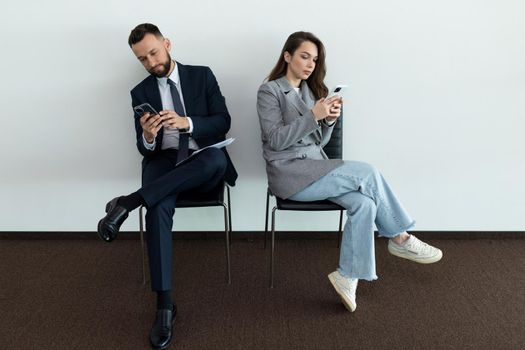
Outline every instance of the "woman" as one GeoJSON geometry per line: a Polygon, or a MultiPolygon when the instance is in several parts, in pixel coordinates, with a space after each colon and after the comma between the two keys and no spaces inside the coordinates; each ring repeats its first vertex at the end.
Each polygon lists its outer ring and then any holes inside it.
{"type": "Polygon", "coordinates": [[[328,159],[322,148],[329,142],[333,127],[341,113],[342,101],[340,97],[326,98],[328,90],[323,81],[326,73],[324,46],[318,38],[307,32],[295,32],[288,37],[276,65],[271,72],[266,83],[259,88],[257,99],[257,107],[262,134],[263,151],[270,189],[277,196],[298,201],[330,200],[346,208],[348,219],[344,228],[338,269],[327,276],[347,309],[352,312],[356,310],[356,291],[359,278],[371,281],[377,279],[375,268],[374,237],[373,232],[375,223],[381,236],[389,237],[388,249],[391,254],[420,263],[434,263],[441,259],[442,251],[423,242],[406,232],[414,223],[399,202],[380,173],[371,165],[361,162],[328,159]]]}

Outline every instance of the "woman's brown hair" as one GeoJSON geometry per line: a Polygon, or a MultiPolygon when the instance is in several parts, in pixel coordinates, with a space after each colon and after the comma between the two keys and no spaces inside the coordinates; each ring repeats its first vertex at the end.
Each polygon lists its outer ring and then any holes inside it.
{"type": "Polygon", "coordinates": [[[313,93],[316,100],[327,96],[328,90],[327,86],[324,83],[324,79],[326,75],[325,54],[325,48],[321,41],[313,34],[309,32],[300,31],[291,34],[286,41],[280,55],[277,63],[271,72],[268,77],[269,81],[274,80],[286,75],[288,63],[284,60],[284,53],[288,52],[291,56],[304,41],[309,41],[316,45],[318,50],[318,57],[315,68],[311,75],[308,77],[307,82],[309,87],[313,93]]]}

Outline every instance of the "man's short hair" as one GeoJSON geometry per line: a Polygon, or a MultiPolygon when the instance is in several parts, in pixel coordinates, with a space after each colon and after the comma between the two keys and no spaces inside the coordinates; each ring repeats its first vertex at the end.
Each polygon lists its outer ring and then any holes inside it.
{"type": "Polygon", "coordinates": [[[154,35],[159,39],[163,38],[163,36],[159,29],[156,25],[149,23],[144,23],[137,25],[131,32],[129,36],[128,43],[130,47],[135,44],[139,42],[143,39],[146,34],[150,33],[154,35]]]}

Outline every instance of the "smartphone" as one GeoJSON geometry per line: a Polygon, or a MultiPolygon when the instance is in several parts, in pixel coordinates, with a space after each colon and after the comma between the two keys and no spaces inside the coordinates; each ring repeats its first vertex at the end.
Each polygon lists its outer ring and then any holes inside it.
{"type": "Polygon", "coordinates": [[[348,86],[346,85],[337,85],[332,89],[331,89],[327,97],[327,99],[337,96],[342,97],[342,94],[344,91],[348,86]]]}
{"type": "Polygon", "coordinates": [[[133,108],[136,113],[140,116],[141,116],[144,114],[149,112],[152,116],[158,114],[160,114],[148,103],[144,103],[133,107],[133,108]]]}

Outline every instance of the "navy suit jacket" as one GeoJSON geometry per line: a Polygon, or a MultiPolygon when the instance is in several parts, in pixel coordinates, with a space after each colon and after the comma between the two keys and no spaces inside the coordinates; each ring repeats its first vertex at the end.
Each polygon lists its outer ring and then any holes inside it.
{"type": "MultiPolygon", "coordinates": [[[[185,108],[187,116],[191,117],[193,124],[193,131],[191,136],[201,148],[224,140],[226,133],[230,130],[231,119],[225,103],[225,99],[221,93],[217,80],[209,67],[184,65],[177,62],[185,108]]],[[[132,107],[147,102],[157,111],[163,110],[157,79],[151,74],[131,90],[132,107]]],[[[160,129],[157,136],[155,149],[151,150],[144,147],[142,136],[143,130],[140,124],[140,116],[134,112],[135,125],[138,151],[144,156],[143,167],[147,165],[150,157],[161,151],[164,127],[160,129]]],[[[237,177],[237,173],[225,148],[223,148],[228,164],[224,179],[229,185],[234,185],[237,177]]]]}

